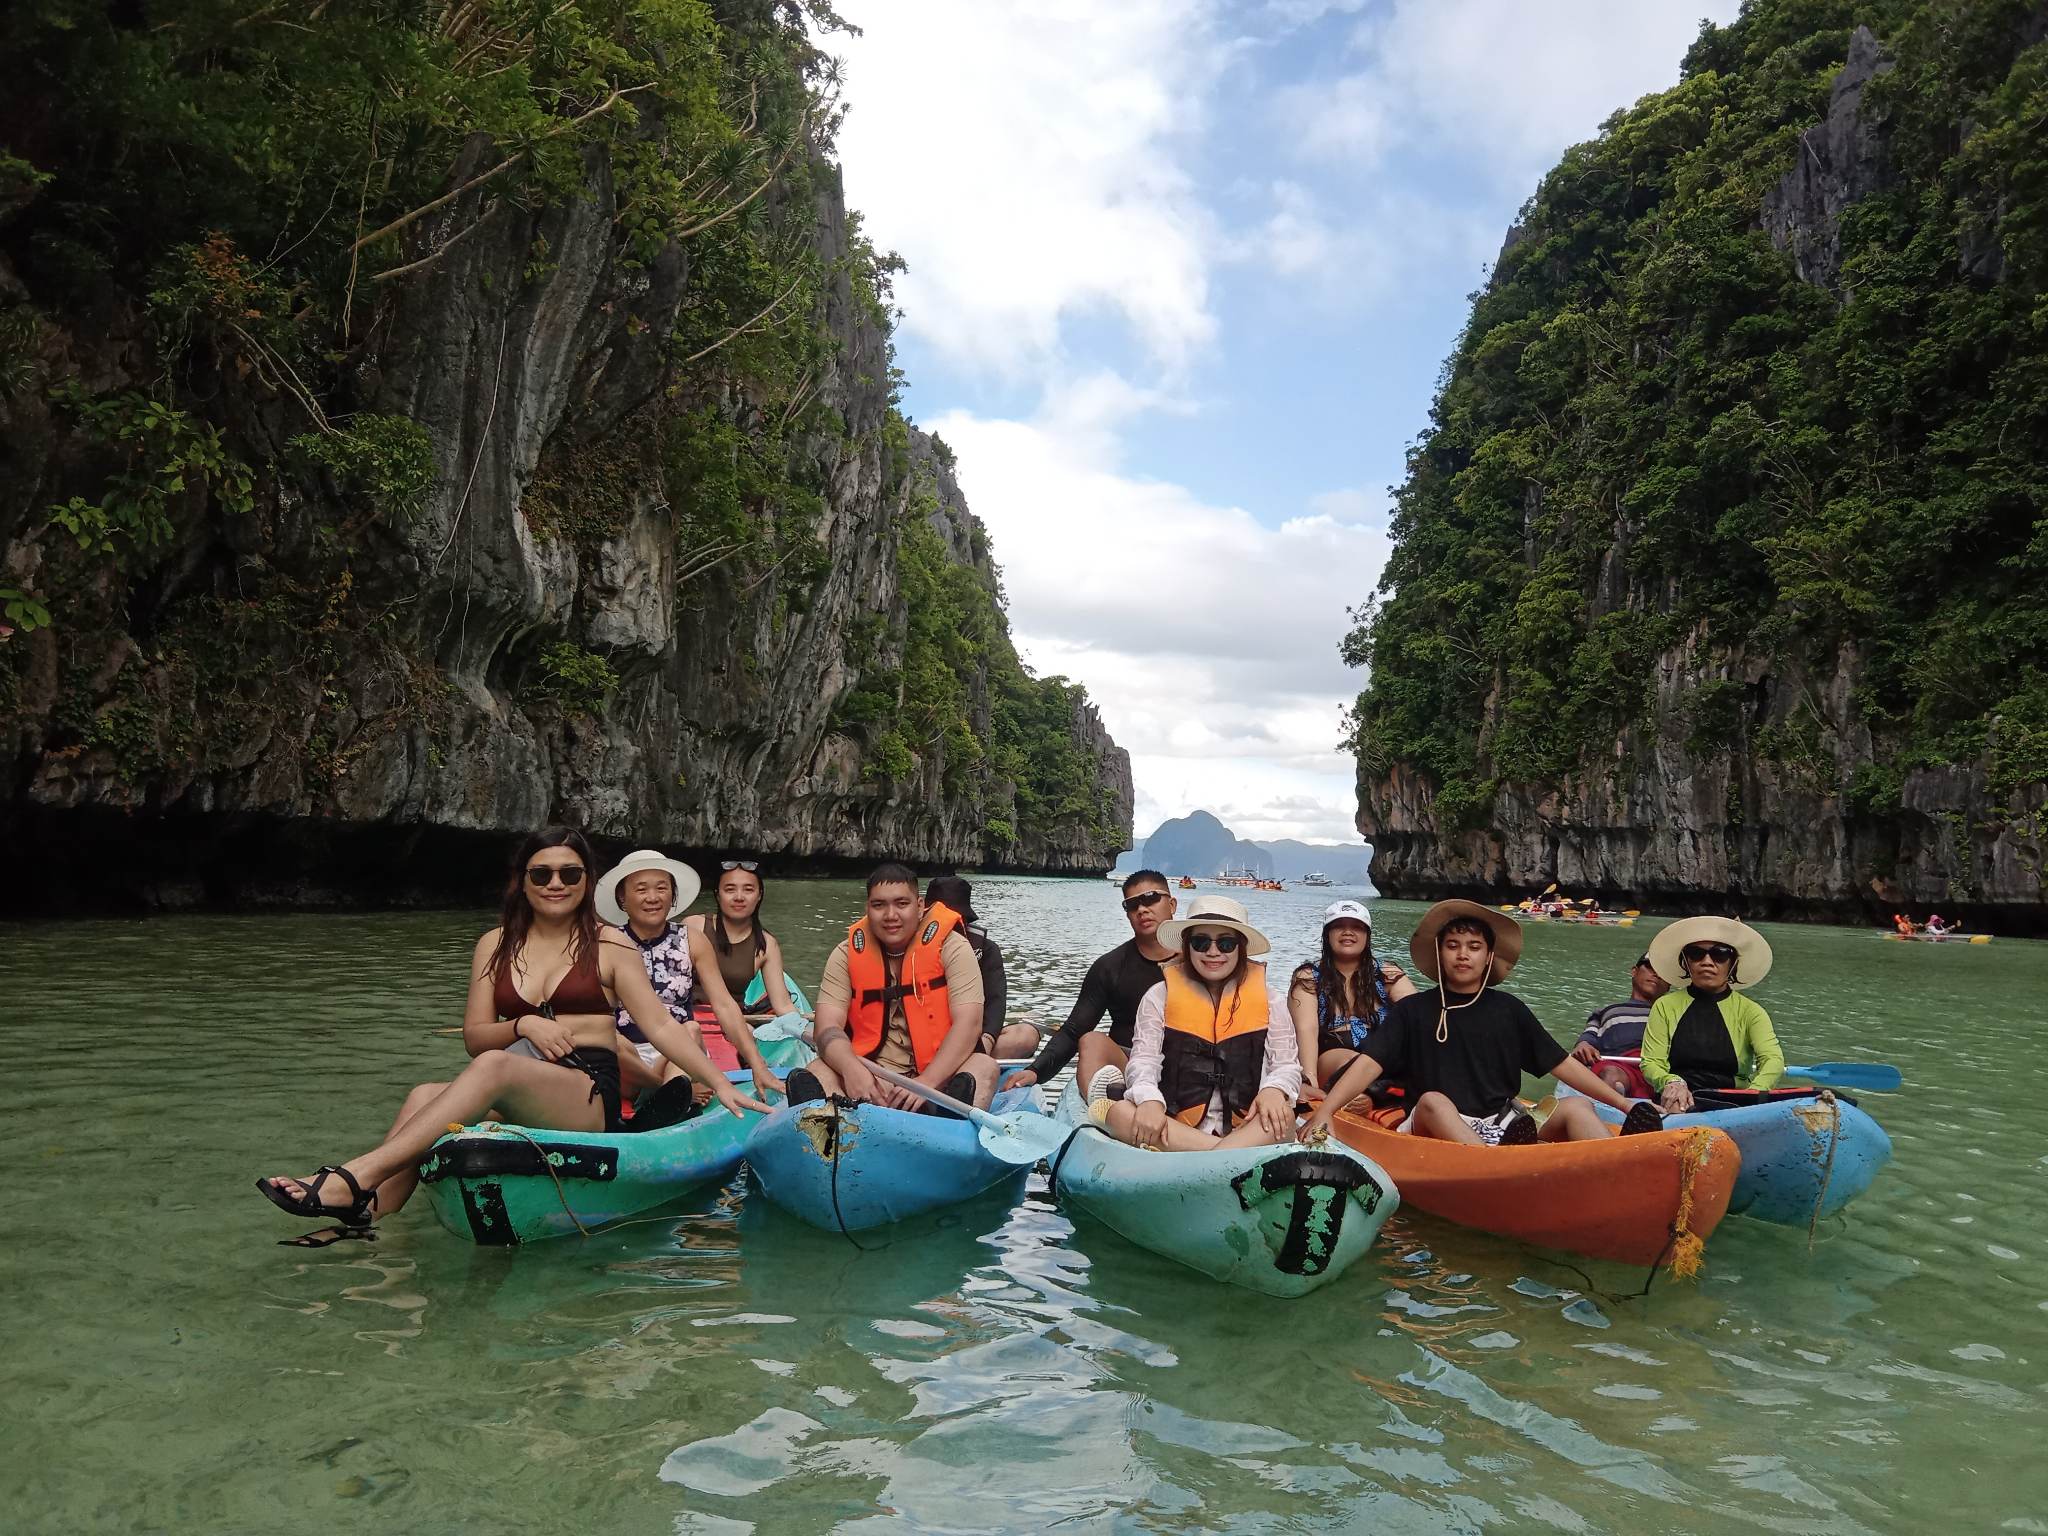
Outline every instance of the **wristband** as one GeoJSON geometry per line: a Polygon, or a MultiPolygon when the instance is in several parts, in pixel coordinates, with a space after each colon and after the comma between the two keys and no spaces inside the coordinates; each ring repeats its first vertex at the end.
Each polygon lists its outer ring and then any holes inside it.
{"type": "Polygon", "coordinates": [[[512,1033],[515,1040],[523,1038],[520,1034],[520,1018],[515,1017],[512,1023],[512,1033]]]}

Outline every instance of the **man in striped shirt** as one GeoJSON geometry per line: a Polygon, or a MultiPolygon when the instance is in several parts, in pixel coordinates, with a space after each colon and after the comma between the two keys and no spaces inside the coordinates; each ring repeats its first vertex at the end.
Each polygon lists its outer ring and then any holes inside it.
{"type": "Polygon", "coordinates": [[[1631,998],[1598,1008],[1589,1014],[1588,1022],[1570,1054],[1599,1073],[1611,1086],[1624,1093],[1643,1093],[1637,1077],[1629,1069],[1610,1062],[1603,1064],[1602,1057],[1638,1057],[1651,1005],[1670,988],[1651,966],[1648,955],[1643,954],[1631,969],[1631,998]]]}

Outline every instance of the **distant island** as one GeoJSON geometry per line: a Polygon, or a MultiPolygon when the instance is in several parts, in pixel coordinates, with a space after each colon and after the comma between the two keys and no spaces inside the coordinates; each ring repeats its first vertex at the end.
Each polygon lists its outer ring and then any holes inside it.
{"type": "Polygon", "coordinates": [[[1239,838],[1213,814],[1201,810],[1164,822],[1135,848],[1120,854],[1114,870],[1124,874],[1145,866],[1170,874],[1213,875],[1225,870],[1249,870],[1262,877],[1292,881],[1315,871],[1346,887],[1364,886],[1372,895],[1370,869],[1374,855],[1372,845],[1315,844],[1292,839],[1261,842],[1239,838]]]}

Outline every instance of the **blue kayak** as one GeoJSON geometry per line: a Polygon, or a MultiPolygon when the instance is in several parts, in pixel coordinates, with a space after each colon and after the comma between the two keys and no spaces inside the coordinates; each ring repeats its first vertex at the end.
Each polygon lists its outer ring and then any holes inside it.
{"type": "MultiPolygon", "coordinates": [[[[1008,1179],[1020,1189],[1029,1169],[1001,1159],[982,1148],[975,1125],[947,1115],[913,1113],[869,1104],[844,1105],[817,1101],[778,1110],[752,1127],[744,1149],[747,1164],[769,1200],[812,1225],[830,1231],[852,1231],[881,1226],[970,1198],[1008,1179]]],[[[1044,1114],[1043,1095],[1036,1086],[998,1092],[991,1113],[1018,1111],[1044,1114]]]]}
{"type": "Polygon", "coordinates": [[[1056,1109],[1059,1124],[1083,1128],[1059,1159],[1052,1183],[1055,1195],[1138,1245],[1221,1280],[1279,1297],[1302,1296],[1335,1278],[1364,1253],[1400,1201],[1392,1180],[1378,1165],[1333,1138],[1313,1147],[1292,1143],[1209,1151],[1165,1152],[1138,1149],[1116,1140],[1089,1122],[1078,1084],[1069,1086],[1056,1109]]]}
{"type": "MultiPolygon", "coordinates": [[[[1892,1144],[1884,1130],[1864,1110],[1839,1098],[1827,1103],[1809,1094],[1769,1098],[1757,1103],[1664,1117],[1668,1130],[1704,1125],[1728,1134],[1742,1155],[1727,1212],[1800,1228],[1838,1212],[1869,1186],[1891,1157],[1892,1144]]],[[[1597,1102],[1594,1108],[1608,1123],[1621,1124],[1622,1113],[1597,1102]]],[[[1560,1086],[1560,1097],[1573,1092],[1560,1086]]]]}

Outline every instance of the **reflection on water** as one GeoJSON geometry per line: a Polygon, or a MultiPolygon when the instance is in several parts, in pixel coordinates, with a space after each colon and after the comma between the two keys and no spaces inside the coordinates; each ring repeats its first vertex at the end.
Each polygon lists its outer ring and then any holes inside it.
{"type": "MultiPolygon", "coordinates": [[[[982,1201],[874,1235],[866,1255],[749,1197],[744,1176],[637,1224],[524,1251],[477,1251],[410,1211],[377,1240],[310,1253],[273,1246],[290,1228],[249,1187],[258,1172],[310,1169],[380,1129],[404,1089],[453,1065],[462,967],[482,915],[174,919],[0,932],[0,1058],[11,1106],[0,1181],[8,1441],[0,1491],[9,1531],[536,1528],[644,1530],[1043,1529],[1726,1531],[2048,1530],[2048,1483],[2037,1448],[2048,1419],[2048,1148],[2029,1091],[2048,946],[1892,946],[1847,930],[1771,928],[1779,964],[1760,995],[1800,1058],[1898,1060],[1914,1092],[1865,1100],[1894,1136],[1896,1159],[1870,1194],[1817,1235],[1730,1219],[1694,1286],[1515,1248],[1404,1211],[1343,1280],[1297,1303],[1226,1290],[1059,1211],[1036,1180],[1022,1204],[982,1201]]],[[[1010,955],[1013,1006],[1061,1014],[1087,960],[1122,933],[1106,882],[978,882],[976,902],[1010,955]]],[[[1516,985],[1560,1037],[1621,981],[1643,933],[1533,929],[1516,985]]],[[[794,967],[807,983],[859,904],[856,885],[779,882],[769,896],[794,967]]],[[[1319,893],[1248,896],[1284,960],[1313,942],[1319,893]]],[[[1378,902],[1382,945],[1395,948],[1420,908],[1378,902]]]]}

